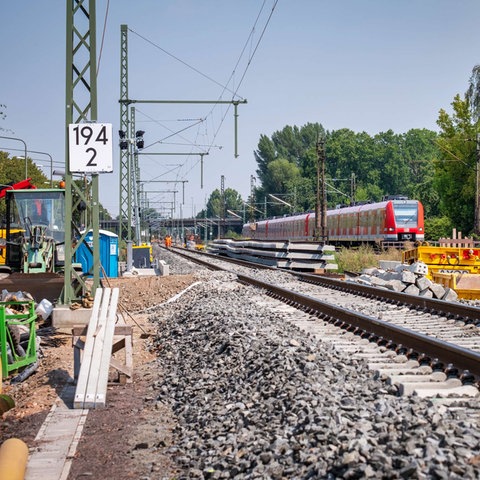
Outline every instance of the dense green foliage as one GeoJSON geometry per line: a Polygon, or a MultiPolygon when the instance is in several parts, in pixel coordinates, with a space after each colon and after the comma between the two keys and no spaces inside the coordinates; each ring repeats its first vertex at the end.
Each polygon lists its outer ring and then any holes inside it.
{"type": "Polygon", "coordinates": [[[442,214],[449,218],[454,227],[466,234],[479,233],[478,228],[474,223],[475,213],[476,177],[476,138],[478,130],[478,122],[474,124],[469,102],[466,98],[462,100],[458,94],[452,103],[453,114],[449,115],[442,109],[437,122],[441,130],[438,141],[440,148],[439,160],[435,163],[434,185],[439,194],[439,208],[442,214]]]}
{"type": "Polygon", "coordinates": [[[427,130],[413,129],[404,134],[396,134],[391,130],[371,136],[364,132],[356,133],[348,129],[326,132],[320,124],[308,124],[302,127],[287,126],[281,131],[274,133],[271,138],[261,136],[255,155],[258,164],[257,175],[261,185],[256,191],[256,202],[262,206],[267,198],[268,216],[288,213],[286,205],[271,200],[270,194],[286,200],[293,205],[295,211],[306,211],[315,209],[317,166],[316,144],[321,135],[325,142],[326,158],[325,167],[328,207],[359,201],[379,201],[384,195],[404,195],[421,200],[426,206],[427,214],[438,215],[438,199],[432,179],[433,163],[438,157],[439,148],[436,143],[437,133],[427,130]]]}

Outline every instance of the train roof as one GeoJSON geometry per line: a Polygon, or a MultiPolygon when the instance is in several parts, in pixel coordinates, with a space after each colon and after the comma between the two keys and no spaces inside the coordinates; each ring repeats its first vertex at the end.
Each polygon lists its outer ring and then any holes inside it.
{"type": "MultiPolygon", "coordinates": [[[[396,198],[379,202],[371,203],[364,203],[356,205],[334,209],[329,209],[327,213],[330,215],[336,215],[348,213],[356,213],[373,210],[381,208],[385,208],[388,203],[401,204],[417,204],[419,200],[403,198],[396,198]]],[[[260,223],[268,221],[271,224],[282,222],[286,220],[292,220],[303,219],[309,216],[315,216],[315,212],[307,212],[305,213],[281,217],[275,217],[244,224],[246,225],[253,223],[260,223]]]]}

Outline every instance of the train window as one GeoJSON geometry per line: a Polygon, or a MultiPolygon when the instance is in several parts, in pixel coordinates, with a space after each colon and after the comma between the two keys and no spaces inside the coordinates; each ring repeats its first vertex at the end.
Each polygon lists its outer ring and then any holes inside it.
{"type": "Polygon", "coordinates": [[[397,226],[401,226],[416,225],[418,217],[418,211],[417,204],[395,204],[394,208],[395,214],[395,218],[397,226]]]}

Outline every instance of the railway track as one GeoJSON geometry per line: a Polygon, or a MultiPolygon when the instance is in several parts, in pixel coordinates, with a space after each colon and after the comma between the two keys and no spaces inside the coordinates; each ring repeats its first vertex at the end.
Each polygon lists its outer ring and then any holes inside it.
{"type": "MultiPolygon", "coordinates": [[[[164,254],[172,274],[194,273],[200,283],[176,301],[152,311],[150,320],[158,326],[158,333],[152,345],[153,351],[158,351],[158,376],[152,384],[155,400],[170,405],[178,422],[173,453],[186,472],[181,478],[290,478],[294,479],[321,478],[480,478],[480,443],[478,390],[475,385],[464,385],[459,377],[424,364],[421,354],[415,359],[387,347],[388,337],[377,343],[357,335],[304,304],[301,295],[321,301],[342,297],[347,293],[308,284],[285,272],[234,265],[219,258],[208,259],[213,268],[228,270],[212,272],[172,253],[164,254]],[[282,289],[293,296],[291,300],[279,299],[286,293],[278,290],[267,295],[263,283],[282,289]],[[245,280],[257,287],[245,287],[245,280]]],[[[369,297],[356,296],[356,303],[371,304],[369,297]]],[[[155,448],[149,453],[154,462],[156,453],[155,448]]]]}
{"type": "Polygon", "coordinates": [[[295,323],[312,335],[331,338],[339,348],[349,349],[360,358],[366,359],[369,367],[397,388],[399,393],[429,396],[450,396],[450,402],[478,396],[480,373],[480,322],[480,309],[463,304],[427,299],[346,282],[338,279],[322,277],[309,274],[293,274],[234,260],[176,250],[176,252],[214,269],[223,269],[235,272],[240,282],[261,288],[272,298],[282,301],[297,311],[295,323]],[[298,310],[304,312],[304,316],[299,317],[298,310]],[[322,321],[312,322],[312,317],[322,321]]]}

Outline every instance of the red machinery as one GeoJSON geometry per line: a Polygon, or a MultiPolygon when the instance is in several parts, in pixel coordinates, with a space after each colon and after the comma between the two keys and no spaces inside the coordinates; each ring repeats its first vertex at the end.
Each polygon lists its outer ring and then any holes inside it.
{"type": "Polygon", "coordinates": [[[16,183],[10,182],[9,184],[1,186],[0,189],[0,199],[5,197],[7,191],[10,190],[36,189],[37,187],[31,183],[31,177],[16,183]]]}

